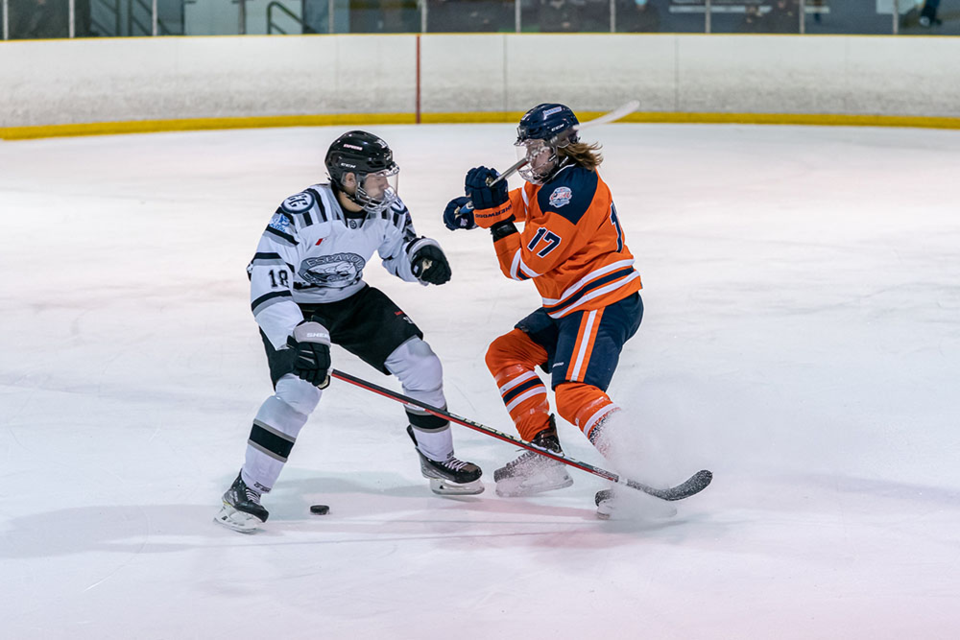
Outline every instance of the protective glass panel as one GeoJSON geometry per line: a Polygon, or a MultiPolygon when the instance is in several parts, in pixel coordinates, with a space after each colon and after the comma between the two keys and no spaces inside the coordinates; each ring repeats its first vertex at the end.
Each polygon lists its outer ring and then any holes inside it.
{"type": "Polygon", "coordinates": [[[906,8],[900,6],[900,33],[912,35],[960,35],[960,0],[900,0],[901,4],[907,4],[906,8]]]}
{"type": "MultiPolygon", "coordinates": [[[[850,2],[842,0],[805,0],[805,32],[809,34],[873,34],[888,35],[893,33],[893,0],[873,0],[866,2],[850,2]]],[[[901,0],[901,4],[905,5],[911,0],[901,0]]]]}
{"type": "Polygon", "coordinates": [[[69,7],[68,0],[8,0],[9,14],[8,19],[9,39],[44,39],[65,38],[69,37],[69,7]]]}
{"type": "Polygon", "coordinates": [[[516,7],[513,0],[427,0],[427,31],[431,33],[503,32],[514,32],[516,28],[516,7]]]}
{"type": "Polygon", "coordinates": [[[706,26],[706,14],[704,0],[648,0],[656,8],[660,10],[661,18],[660,31],[667,33],[704,33],[706,26]]]}
{"type": "Polygon", "coordinates": [[[744,34],[758,33],[763,34],[799,34],[801,30],[801,8],[799,0],[712,0],[711,23],[711,33],[744,34]]]}
{"type": "Polygon", "coordinates": [[[670,16],[663,17],[664,8],[662,3],[655,0],[617,0],[615,4],[616,15],[615,19],[616,31],[623,33],[656,33],[662,31],[662,24],[669,25],[673,23],[670,16]]]}
{"type": "Polygon", "coordinates": [[[609,0],[540,0],[536,6],[537,10],[536,23],[540,32],[554,33],[575,32],[610,32],[610,5],[609,0]]]}
{"type": "Polygon", "coordinates": [[[349,7],[349,32],[354,33],[406,33],[419,32],[421,27],[421,13],[418,0],[351,0],[349,7]]]}

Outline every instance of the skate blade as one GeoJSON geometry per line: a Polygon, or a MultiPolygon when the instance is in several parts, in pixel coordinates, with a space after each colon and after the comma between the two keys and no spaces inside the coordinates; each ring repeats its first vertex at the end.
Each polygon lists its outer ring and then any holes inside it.
{"type": "Polygon", "coordinates": [[[573,480],[568,474],[562,478],[552,479],[542,479],[538,482],[536,478],[531,479],[523,478],[507,478],[496,483],[496,494],[501,497],[522,497],[534,495],[545,492],[569,487],[573,484],[573,480]]]}
{"type": "Polygon", "coordinates": [[[243,533],[252,533],[257,531],[262,521],[254,516],[237,510],[229,504],[224,503],[220,511],[214,519],[215,522],[232,530],[243,533]]]}
{"type": "Polygon", "coordinates": [[[445,479],[437,478],[430,478],[430,486],[432,491],[439,495],[476,495],[484,492],[484,487],[481,481],[477,480],[467,483],[456,483],[445,479]]]}
{"type": "Polygon", "coordinates": [[[600,502],[597,506],[596,514],[599,519],[606,520],[614,519],[619,520],[664,520],[677,516],[678,510],[672,505],[654,498],[633,500],[614,497],[600,502]]]}

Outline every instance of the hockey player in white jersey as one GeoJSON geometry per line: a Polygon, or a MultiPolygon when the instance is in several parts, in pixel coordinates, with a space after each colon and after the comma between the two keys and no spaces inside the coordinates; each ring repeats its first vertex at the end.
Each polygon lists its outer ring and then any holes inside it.
{"type": "MultiPolygon", "coordinates": [[[[262,404],[253,422],[242,470],[225,495],[216,522],[245,533],[256,530],[269,517],[259,498],[273,487],[302,427],[318,404],[330,380],[330,343],[339,345],[382,372],[394,375],[401,381],[404,394],[436,407],[445,407],[440,362],[413,321],[383,293],[363,282],[363,270],[376,251],[387,271],[406,281],[440,285],[451,279],[448,261],[436,240],[416,236],[408,210],[397,196],[398,167],[386,142],[368,132],[351,131],[334,140],[325,158],[330,184],[317,184],[283,201],[264,232],[249,268],[252,309],[263,339],[275,393],[262,404]]],[[[407,407],[408,432],[419,455],[422,475],[430,480],[432,490],[440,494],[476,494],[483,491],[479,466],[455,458],[449,422],[428,413],[407,407]]]]}

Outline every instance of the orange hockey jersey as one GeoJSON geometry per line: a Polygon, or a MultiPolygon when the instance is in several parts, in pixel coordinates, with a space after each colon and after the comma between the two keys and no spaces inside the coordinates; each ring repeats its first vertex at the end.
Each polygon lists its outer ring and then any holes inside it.
{"type": "Polygon", "coordinates": [[[596,172],[572,165],[560,170],[551,181],[543,185],[527,184],[510,192],[512,212],[517,221],[525,223],[522,231],[496,240],[495,247],[501,269],[506,276],[518,280],[533,279],[543,300],[543,307],[552,318],[560,318],[572,312],[599,309],[625,298],[642,288],[640,275],[633,267],[634,259],[626,244],[609,189],[596,172]]]}

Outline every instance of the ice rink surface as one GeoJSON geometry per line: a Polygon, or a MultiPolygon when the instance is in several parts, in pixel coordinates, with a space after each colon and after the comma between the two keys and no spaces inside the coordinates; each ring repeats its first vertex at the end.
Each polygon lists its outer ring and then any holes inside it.
{"type": "MultiPolygon", "coordinates": [[[[239,470],[252,417],[271,389],[251,309],[245,267],[267,222],[281,199],[325,178],[322,155],[342,128],[225,131],[0,142],[0,636],[13,639],[250,638],[593,638],[603,640],[649,638],[955,638],[960,632],[960,393],[960,207],[955,186],[960,164],[960,132],[926,130],[621,124],[594,129],[587,138],[604,143],[602,174],[610,185],[644,284],[645,317],[638,336],[627,345],[610,393],[628,412],[648,447],[624,473],[638,477],[667,459],[680,479],[702,467],[716,472],[714,484],[668,519],[597,520],[592,502],[602,480],[575,470],[572,488],[526,500],[496,497],[492,471],[517,454],[509,444],[454,426],[458,454],[485,468],[486,494],[454,499],[433,496],[421,475],[400,405],[335,381],[303,432],[274,492],[264,499],[272,514],[262,533],[246,537],[213,524],[221,495],[239,470]],[[330,504],[329,516],[310,516],[308,505],[330,504]]],[[[501,430],[515,432],[482,360],[487,344],[540,304],[534,286],[502,278],[485,231],[448,233],[438,216],[473,165],[506,167],[515,160],[512,125],[371,127],[391,143],[401,166],[400,189],[420,233],[438,238],[453,262],[453,281],[427,288],[393,279],[373,260],[364,273],[411,314],[443,361],[450,409],[501,430]]],[[[569,455],[603,466],[605,462],[574,427],[559,425],[569,455]]],[[[335,348],[334,366],[394,389],[395,382],[335,348]]]]}

